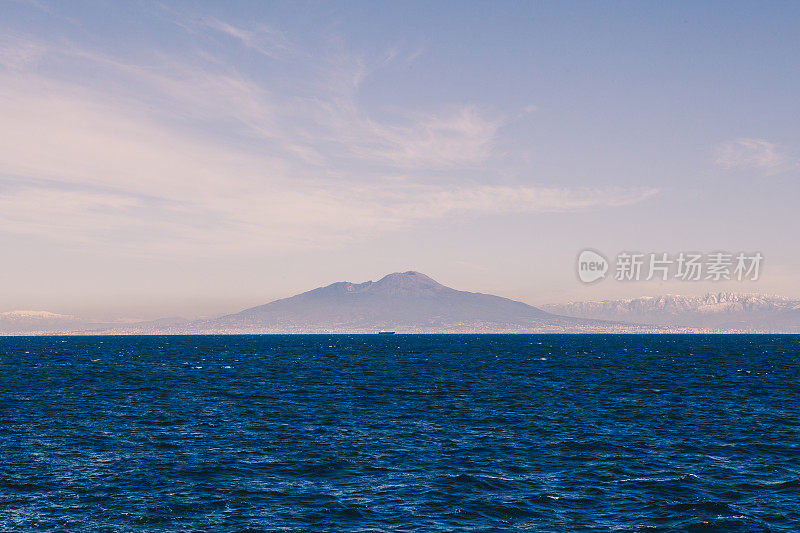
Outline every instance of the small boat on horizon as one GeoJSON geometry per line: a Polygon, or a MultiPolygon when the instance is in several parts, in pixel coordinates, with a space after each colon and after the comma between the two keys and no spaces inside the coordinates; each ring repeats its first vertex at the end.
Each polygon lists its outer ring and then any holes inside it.
{"type": "Polygon", "coordinates": [[[395,334],[395,331],[379,331],[378,334],[381,335],[390,335],[395,334]]]}

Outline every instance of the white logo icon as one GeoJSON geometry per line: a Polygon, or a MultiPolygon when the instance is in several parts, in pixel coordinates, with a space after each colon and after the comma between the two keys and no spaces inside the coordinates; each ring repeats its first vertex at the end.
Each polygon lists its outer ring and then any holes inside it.
{"type": "Polygon", "coordinates": [[[605,257],[598,253],[592,250],[583,250],[579,255],[577,265],[579,279],[585,283],[591,283],[604,278],[609,268],[609,264],[605,257]]]}

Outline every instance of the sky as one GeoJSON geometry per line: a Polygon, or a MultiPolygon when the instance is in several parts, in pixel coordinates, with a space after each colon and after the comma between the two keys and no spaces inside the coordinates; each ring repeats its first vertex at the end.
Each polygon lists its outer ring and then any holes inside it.
{"type": "Polygon", "coordinates": [[[800,251],[796,245],[800,191],[800,2],[146,2],[64,2],[0,0],[0,310],[37,309],[96,318],[196,317],[231,312],[334,282],[375,280],[392,271],[418,270],[453,288],[497,294],[534,304],[723,291],[768,293],[800,298],[800,251]],[[621,252],[759,252],[765,257],[758,281],[657,281],[580,283],[575,258],[587,247],[612,258],[621,252]]]}

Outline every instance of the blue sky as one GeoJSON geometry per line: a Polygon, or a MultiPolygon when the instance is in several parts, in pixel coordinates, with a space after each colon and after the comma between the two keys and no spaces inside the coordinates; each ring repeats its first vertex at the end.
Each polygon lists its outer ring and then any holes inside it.
{"type": "Polygon", "coordinates": [[[0,33],[0,246],[4,251],[2,310],[32,308],[91,315],[144,317],[211,314],[235,310],[338,280],[365,281],[392,271],[416,269],[456,288],[496,293],[535,304],[668,293],[695,294],[714,289],[800,296],[800,253],[793,244],[800,194],[799,7],[798,3],[678,2],[451,3],[55,2],[3,1],[0,33]],[[604,252],[759,251],[765,256],[764,272],[757,283],[578,283],[573,267],[576,254],[587,246],[604,252]]]}

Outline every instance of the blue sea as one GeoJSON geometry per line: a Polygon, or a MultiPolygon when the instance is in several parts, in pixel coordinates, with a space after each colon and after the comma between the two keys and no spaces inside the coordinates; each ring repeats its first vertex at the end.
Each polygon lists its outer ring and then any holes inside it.
{"type": "Polygon", "coordinates": [[[800,532],[800,336],[606,335],[310,335],[304,336],[0,337],[0,531],[159,531],[459,532],[463,531],[614,532],[800,532]]]}

